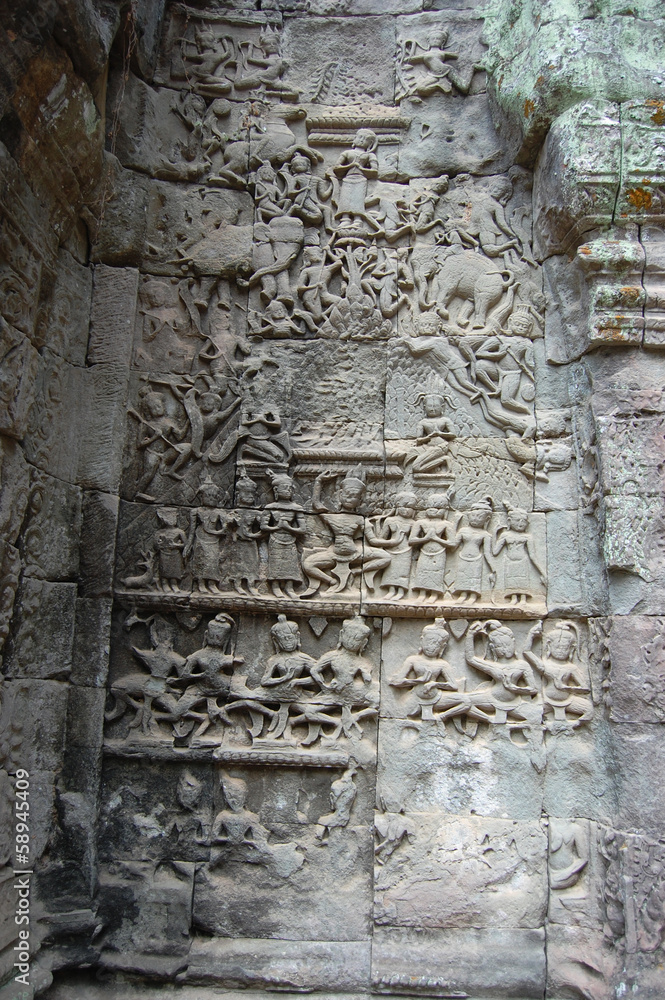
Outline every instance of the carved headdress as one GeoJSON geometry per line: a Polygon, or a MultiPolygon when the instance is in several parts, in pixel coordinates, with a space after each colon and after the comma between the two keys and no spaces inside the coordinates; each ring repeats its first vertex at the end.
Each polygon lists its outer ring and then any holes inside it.
{"type": "Polygon", "coordinates": [[[456,492],[454,488],[451,488],[443,493],[432,494],[428,498],[426,502],[427,507],[435,508],[440,510],[447,509],[451,506],[453,500],[456,492]]]}
{"type": "Polygon", "coordinates": [[[397,494],[395,498],[395,507],[404,507],[413,508],[417,507],[418,501],[416,494],[406,491],[397,494]]]}
{"type": "Polygon", "coordinates": [[[355,145],[362,141],[363,146],[365,143],[368,151],[374,152],[378,146],[378,137],[373,130],[366,128],[361,128],[356,133],[353,141],[355,145]]]}
{"type": "Polygon", "coordinates": [[[556,637],[571,637],[574,641],[574,650],[579,660],[581,653],[581,639],[579,629],[576,623],[570,620],[563,620],[556,623],[546,636],[545,642],[546,650],[548,653],[552,643],[556,637]]]}
{"type": "Polygon", "coordinates": [[[288,485],[292,487],[294,485],[294,481],[292,477],[285,473],[275,473],[273,470],[269,469],[265,472],[270,481],[273,488],[279,485],[288,485]]]}
{"type": "Polygon", "coordinates": [[[288,620],[284,614],[279,614],[277,622],[269,629],[277,652],[278,650],[279,637],[285,637],[298,636],[298,647],[300,647],[300,642],[299,629],[297,623],[292,621],[288,620]]]}
{"type": "Polygon", "coordinates": [[[246,496],[251,495],[254,499],[256,493],[257,485],[255,481],[249,477],[243,464],[239,463],[239,475],[236,481],[236,495],[244,494],[246,496]]]}
{"type": "Polygon", "coordinates": [[[364,492],[366,485],[365,478],[365,473],[362,467],[358,466],[352,469],[349,469],[344,478],[342,485],[351,485],[356,488],[362,488],[364,492]]]}
{"type": "Polygon", "coordinates": [[[212,503],[214,504],[219,502],[221,495],[221,490],[208,473],[201,482],[197,490],[197,494],[202,498],[207,495],[212,498],[212,503]]]}
{"type": "Polygon", "coordinates": [[[357,615],[353,618],[344,620],[340,632],[340,636],[338,644],[339,649],[344,645],[343,638],[349,639],[355,644],[359,645],[359,654],[361,653],[368,641],[371,631],[361,616],[357,615]]]}
{"type": "Polygon", "coordinates": [[[501,638],[514,640],[514,634],[509,626],[502,622],[497,620],[488,620],[483,630],[487,636],[490,655],[496,655],[496,640],[501,638]]]}
{"type": "Polygon", "coordinates": [[[223,612],[221,612],[208,622],[206,634],[206,643],[221,644],[226,640],[235,623],[231,616],[223,612]]]}
{"type": "Polygon", "coordinates": [[[434,622],[425,626],[422,631],[423,636],[428,635],[437,636],[442,644],[450,639],[450,634],[446,626],[446,620],[443,618],[435,618],[434,622]]]}
{"type": "Polygon", "coordinates": [[[274,51],[279,51],[280,43],[280,39],[279,32],[275,31],[270,26],[266,26],[261,32],[259,36],[259,44],[265,51],[266,46],[274,51]]]}

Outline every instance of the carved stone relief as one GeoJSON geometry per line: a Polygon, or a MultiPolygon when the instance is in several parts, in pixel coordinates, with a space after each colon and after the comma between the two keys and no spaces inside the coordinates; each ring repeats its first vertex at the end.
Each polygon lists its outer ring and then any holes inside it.
{"type": "MultiPolygon", "coordinates": [[[[0,166],[0,649],[0,819],[11,819],[16,769],[34,768],[35,897],[48,925],[34,996],[67,1000],[80,989],[127,992],[237,990],[493,998],[661,996],[665,921],[665,809],[655,790],[665,763],[665,512],[663,504],[664,191],[662,86],[648,71],[663,33],[649,0],[617,13],[483,6],[392,0],[265,0],[261,3],[131,4],[127,11],[70,11],[64,0],[35,37],[11,14],[0,166]],[[627,61],[638,35],[645,41],[640,70],[627,61]]],[[[0,824],[0,899],[9,900],[11,852],[0,824]]],[[[11,978],[13,937],[0,939],[0,986],[11,978]]]]}

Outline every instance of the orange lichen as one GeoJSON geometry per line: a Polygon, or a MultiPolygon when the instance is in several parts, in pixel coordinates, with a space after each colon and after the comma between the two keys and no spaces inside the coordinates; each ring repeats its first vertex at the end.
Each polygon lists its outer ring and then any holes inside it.
{"type": "Polygon", "coordinates": [[[527,119],[534,111],[535,109],[535,102],[530,99],[526,99],[524,103],[524,114],[527,119]]]}
{"type": "Polygon", "coordinates": [[[642,289],[638,287],[630,286],[624,286],[620,288],[620,292],[624,300],[625,304],[629,306],[637,304],[640,300],[642,289]]]}
{"type": "Polygon", "coordinates": [[[606,321],[598,327],[598,332],[599,336],[606,340],[615,341],[625,341],[630,335],[630,329],[626,329],[626,325],[627,316],[618,315],[606,321]]]}
{"type": "Polygon", "coordinates": [[[646,105],[655,108],[655,110],[651,117],[652,122],[657,125],[665,125],[665,104],[663,101],[655,99],[646,100],[646,105]]]}
{"type": "Polygon", "coordinates": [[[627,200],[638,210],[649,210],[652,205],[652,195],[650,191],[638,187],[638,188],[629,189],[627,192],[627,200]]]}

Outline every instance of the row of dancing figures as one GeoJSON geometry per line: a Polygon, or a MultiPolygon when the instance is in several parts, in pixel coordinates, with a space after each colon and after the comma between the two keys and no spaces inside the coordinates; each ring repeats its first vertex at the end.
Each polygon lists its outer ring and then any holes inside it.
{"type": "Polygon", "coordinates": [[[466,666],[490,679],[467,692],[467,677],[453,677],[451,665],[444,657],[450,636],[445,619],[439,618],[423,629],[418,652],[406,658],[402,666],[389,682],[391,686],[408,692],[407,714],[442,723],[451,718],[460,731],[465,716],[467,734],[473,735],[479,723],[507,724],[518,728],[544,719],[550,726],[558,724],[575,728],[593,717],[593,709],[587,672],[581,661],[580,635],[577,625],[570,621],[557,622],[552,630],[543,636],[542,622],[537,622],[530,630],[521,656],[517,653],[515,635],[509,625],[495,620],[473,623],[468,630],[464,650],[466,666]],[[534,649],[539,641],[543,646],[540,654],[534,649]]]}
{"type": "MultiPolygon", "coordinates": [[[[358,722],[365,717],[374,718],[378,707],[378,685],[372,676],[372,663],[364,654],[371,631],[362,618],[357,616],[342,623],[336,648],[325,653],[317,659],[302,651],[299,625],[280,614],[270,631],[274,652],[267,660],[260,683],[263,694],[281,703],[278,710],[271,709],[272,715],[267,734],[272,739],[280,738],[291,739],[293,727],[307,725],[307,735],[298,741],[303,745],[310,745],[322,736],[335,739],[343,733],[346,737],[363,734],[358,722]],[[325,704],[313,704],[304,699],[308,697],[325,704]]],[[[254,692],[254,697],[261,697],[260,693],[254,692]]]]}
{"type": "Polygon", "coordinates": [[[342,621],[336,648],[326,652],[317,659],[302,651],[298,625],[281,615],[271,629],[274,654],[267,659],[258,689],[249,687],[234,675],[244,659],[228,650],[235,621],[223,611],[208,623],[201,648],[184,657],[174,649],[178,627],[156,614],[144,619],[131,615],[126,626],[142,621],[149,625],[150,647],[131,646],[133,656],[147,672],[131,672],[112,682],[105,717],[111,723],[133,710],[128,730],[142,736],[161,735],[161,724],[169,724],[176,738],[200,737],[216,722],[230,727],[240,723],[254,739],[266,728],[270,739],[291,738],[293,726],[308,729],[301,743],[308,746],[322,736],[331,737],[361,733],[359,719],[375,716],[378,703],[378,684],[372,677],[372,662],[363,655],[371,630],[360,616],[342,621]]]}

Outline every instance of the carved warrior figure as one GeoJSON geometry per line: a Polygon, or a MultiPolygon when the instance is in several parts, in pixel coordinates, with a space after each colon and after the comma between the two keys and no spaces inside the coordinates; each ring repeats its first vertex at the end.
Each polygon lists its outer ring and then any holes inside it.
{"type": "Polygon", "coordinates": [[[231,638],[234,621],[228,614],[220,613],[208,623],[204,637],[203,646],[188,656],[179,674],[178,685],[186,688],[173,708],[174,731],[178,737],[189,736],[198,720],[199,725],[193,735],[200,738],[217,719],[230,722],[223,703],[228,701],[234,666],[244,663],[244,658],[235,656],[226,651],[231,638]]]}
{"type": "Polygon", "coordinates": [[[218,34],[213,26],[195,21],[192,32],[183,37],[180,50],[174,57],[172,72],[173,77],[187,79],[192,87],[201,94],[219,98],[227,95],[242,99],[252,96],[278,97],[284,100],[298,100],[298,93],[283,82],[282,77],[288,66],[280,53],[280,34],[267,26],[262,29],[257,42],[250,40],[236,41],[232,36],[218,34]]]}
{"type": "Polygon", "coordinates": [[[450,664],[443,656],[450,639],[445,619],[437,619],[423,629],[418,653],[407,657],[399,670],[389,680],[390,686],[409,695],[403,705],[407,715],[435,722],[442,726],[450,719],[459,731],[474,736],[480,723],[503,725],[529,732],[540,720],[541,710],[536,701],[537,692],[528,654],[539,631],[540,623],[530,631],[522,657],[517,654],[514,633],[508,625],[494,620],[473,623],[468,630],[464,648],[464,655],[467,666],[491,679],[467,690],[467,677],[453,677],[450,664]],[[484,640],[484,649],[480,651],[478,643],[484,640]]]}
{"type": "Polygon", "coordinates": [[[311,669],[311,676],[320,686],[323,691],[328,691],[345,703],[356,704],[363,701],[378,704],[376,692],[368,691],[368,685],[372,685],[372,663],[362,655],[368,641],[371,631],[359,615],[352,619],[345,620],[340,630],[337,648],[323,655],[311,669]]]}
{"type": "Polygon", "coordinates": [[[525,603],[534,598],[536,589],[533,585],[533,576],[534,570],[542,587],[546,585],[545,572],[540,566],[536,556],[533,537],[528,530],[528,513],[520,508],[508,506],[508,525],[496,529],[492,543],[492,555],[497,556],[505,549],[503,564],[503,580],[499,588],[512,603],[525,603]]]}
{"type": "Polygon", "coordinates": [[[154,535],[154,550],[156,555],[160,587],[166,591],[177,591],[181,589],[181,585],[185,572],[185,560],[187,544],[187,538],[184,531],[177,525],[177,510],[172,508],[159,508],[157,512],[157,517],[160,522],[160,526],[154,535]]]}
{"type": "Polygon", "coordinates": [[[249,90],[264,90],[267,95],[279,97],[285,100],[298,100],[299,93],[283,83],[281,78],[288,66],[280,53],[280,37],[278,33],[267,26],[260,34],[258,46],[248,42],[240,42],[238,46],[238,69],[233,87],[242,95],[249,90]]]}
{"type": "Polygon", "coordinates": [[[185,658],[174,650],[177,628],[158,614],[149,620],[149,633],[152,648],[142,649],[132,645],[131,652],[150,673],[130,673],[111,684],[110,696],[113,700],[111,706],[105,710],[106,722],[112,722],[121,717],[131,707],[135,713],[129,724],[130,731],[138,729],[143,736],[159,733],[158,719],[170,719],[178,698],[169,685],[170,679],[179,675],[184,668],[185,658]]]}
{"type": "Polygon", "coordinates": [[[484,573],[486,573],[490,588],[494,585],[496,578],[496,570],[491,557],[492,553],[491,548],[492,537],[487,527],[492,511],[491,501],[486,499],[474,503],[467,515],[467,523],[458,530],[454,538],[453,547],[459,548],[454,586],[454,593],[460,602],[466,601],[473,602],[479,599],[483,592],[484,573]]]}
{"type": "MultiPolygon", "coordinates": [[[[113,724],[129,710],[135,710],[128,729],[139,739],[149,737],[185,745],[205,736],[211,744],[253,741],[265,737],[272,744],[281,739],[292,748],[310,746],[320,740],[331,744],[343,735],[352,740],[363,739],[362,720],[377,717],[378,687],[372,662],[363,655],[371,630],[359,616],[343,621],[336,648],[325,653],[317,660],[301,651],[299,626],[281,614],[270,630],[275,653],[266,661],[259,686],[249,689],[237,670],[245,661],[228,650],[234,622],[230,616],[221,612],[208,622],[201,647],[185,657],[173,649],[178,633],[177,626],[155,614],[148,619],[152,648],[131,647],[133,654],[150,673],[131,673],[112,683],[106,714],[107,723],[113,724]]],[[[135,614],[127,618],[127,627],[146,621],[135,614]]]]}
{"type": "MultiPolygon", "coordinates": [[[[465,657],[468,665],[491,679],[489,703],[477,705],[483,712],[490,707],[493,712],[491,721],[498,723],[515,720],[525,720],[530,717],[524,714],[524,699],[531,700],[537,693],[533,672],[528,662],[517,655],[514,635],[509,625],[492,620],[485,622],[474,622],[469,628],[465,648],[465,657]],[[485,636],[486,649],[483,655],[478,655],[476,639],[485,636]]],[[[527,643],[527,651],[531,646],[540,623],[531,630],[527,643]]]]}
{"type": "Polygon", "coordinates": [[[377,795],[378,801],[377,805],[381,807],[382,811],[375,814],[374,822],[375,838],[375,859],[377,865],[383,865],[405,839],[410,843],[414,841],[417,831],[416,824],[404,815],[404,807],[393,794],[384,792],[377,795]]]}
{"type": "Polygon", "coordinates": [[[139,421],[140,427],[137,448],[143,452],[143,472],[137,484],[136,498],[151,501],[154,497],[146,492],[159,471],[168,471],[169,459],[171,463],[177,456],[176,444],[185,436],[186,430],[166,414],[164,396],[160,393],[147,389],[142,394],[140,413],[130,409],[129,413],[139,421]]]}
{"type": "Polygon", "coordinates": [[[558,891],[569,889],[578,883],[589,861],[588,834],[579,823],[557,819],[549,819],[549,876],[551,888],[558,891]]]}
{"type": "Polygon", "coordinates": [[[222,810],[215,816],[211,831],[211,843],[215,845],[227,845],[235,847],[248,846],[255,850],[260,858],[271,858],[271,853],[268,844],[268,831],[260,822],[258,815],[248,810],[246,804],[248,790],[246,782],[239,778],[235,778],[223,773],[221,783],[228,808],[222,810]]]}
{"type": "MultiPolygon", "coordinates": [[[[148,345],[157,340],[163,339],[177,341],[188,333],[190,324],[181,299],[178,287],[167,279],[152,279],[145,282],[141,289],[141,303],[140,312],[143,316],[142,333],[143,344],[148,345]]],[[[143,347],[138,349],[138,360],[149,360],[149,356],[143,347]]]]}
{"type": "Polygon", "coordinates": [[[239,508],[226,517],[228,543],[224,552],[224,561],[225,573],[229,588],[238,593],[247,593],[257,596],[261,573],[260,566],[259,541],[264,535],[257,510],[250,509],[256,507],[257,484],[246,474],[244,466],[240,465],[238,478],[236,482],[236,500],[239,508]]]}
{"type": "Polygon", "coordinates": [[[240,404],[240,397],[232,390],[228,380],[220,373],[209,375],[202,373],[195,376],[153,378],[149,384],[142,387],[139,393],[140,401],[139,411],[130,408],[128,412],[138,423],[137,450],[143,453],[143,470],[136,487],[136,498],[151,501],[157,499],[148,491],[158,474],[179,482],[183,480],[191,465],[198,461],[218,463],[228,456],[218,454],[219,442],[229,419],[240,404]],[[154,385],[160,385],[160,391],[156,391],[154,385]]]}
{"type": "MultiPolygon", "coordinates": [[[[511,430],[530,442],[535,435],[536,425],[532,412],[533,390],[533,354],[530,342],[517,337],[513,344],[503,343],[499,337],[460,337],[445,334],[442,321],[436,312],[426,312],[418,316],[416,330],[406,342],[408,349],[416,357],[425,355],[453,389],[479,405],[484,419],[490,424],[507,433],[511,430]]],[[[535,447],[530,446],[531,461],[535,456],[535,447]]]]}
{"type": "Polygon", "coordinates": [[[396,497],[396,509],[394,514],[383,519],[377,518],[369,521],[366,526],[366,537],[376,545],[385,549],[391,559],[381,575],[380,587],[383,591],[387,590],[386,599],[399,599],[405,596],[409,588],[412,554],[410,539],[418,500],[414,494],[402,493],[396,497]]]}
{"type": "MultiPolygon", "coordinates": [[[[132,653],[150,670],[150,675],[130,674],[113,683],[110,691],[115,703],[106,713],[106,722],[112,722],[123,715],[130,706],[137,711],[129,725],[131,730],[140,726],[142,735],[162,735],[161,724],[171,725],[173,734],[179,738],[190,737],[198,721],[194,737],[202,736],[217,718],[229,722],[224,709],[230,687],[230,680],[234,667],[245,661],[226,652],[234,620],[224,613],[220,613],[208,623],[202,648],[185,657],[173,650],[178,628],[156,615],[150,621],[150,635],[153,649],[132,648],[132,653]]],[[[129,618],[128,625],[141,620],[129,618]]]]}
{"type": "Polygon", "coordinates": [[[423,402],[425,418],[419,423],[416,446],[407,453],[404,460],[405,466],[411,465],[412,473],[416,476],[427,474],[448,472],[448,462],[449,442],[455,439],[456,434],[449,418],[443,415],[444,396],[438,393],[427,393],[419,397],[423,402]]]}
{"type": "Polygon", "coordinates": [[[220,593],[222,575],[220,567],[219,538],[226,532],[227,522],[224,512],[215,506],[219,501],[219,490],[209,477],[199,487],[198,493],[204,506],[192,510],[191,515],[189,540],[183,553],[186,559],[191,556],[190,564],[194,588],[203,593],[220,593]]]}

